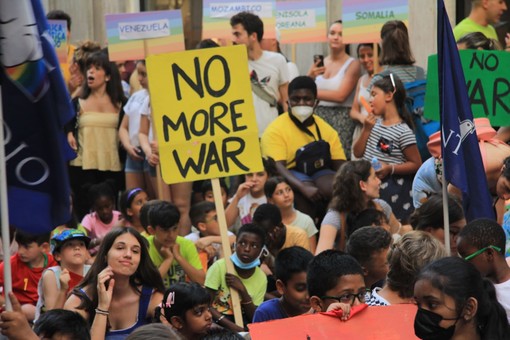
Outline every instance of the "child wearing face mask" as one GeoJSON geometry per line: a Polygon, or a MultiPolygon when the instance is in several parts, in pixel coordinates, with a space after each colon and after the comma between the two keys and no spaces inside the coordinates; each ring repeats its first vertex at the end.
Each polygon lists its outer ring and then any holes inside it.
{"type": "Polygon", "coordinates": [[[477,269],[470,263],[458,257],[446,257],[432,263],[423,268],[414,287],[414,294],[418,308],[414,323],[415,335],[421,339],[510,339],[510,331],[505,311],[496,298],[493,284],[489,281],[483,279],[477,269]]]}
{"type": "Polygon", "coordinates": [[[268,126],[262,136],[261,143],[263,156],[272,157],[276,162],[276,167],[280,175],[288,181],[294,192],[295,208],[309,215],[314,219],[320,219],[327,202],[331,199],[332,188],[331,183],[335,173],[346,158],[337,132],[325,121],[314,114],[317,104],[317,87],[313,79],[306,76],[295,77],[289,85],[288,89],[289,101],[289,112],[281,115],[268,126]],[[302,149],[309,149],[314,146],[319,146],[323,152],[310,152],[313,156],[306,161],[302,149]]]}
{"type": "Polygon", "coordinates": [[[234,324],[234,314],[230,294],[230,289],[235,289],[239,293],[243,315],[244,325],[252,321],[256,308],[263,302],[267,284],[266,276],[259,267],[261,255],[265,252],[265,232],[259,227],[250,223],[242,226],[238,232],[235,247],[235,251],[230,258],[234,265],[235,271],[234,275],[226,272],[226,268],[225,259],[218,260],[208,269],[205,282],[205,286],[210,293],[213,301],[211,310],[214,321],[221,326],[239,332],[245,329],[234,324]]]}

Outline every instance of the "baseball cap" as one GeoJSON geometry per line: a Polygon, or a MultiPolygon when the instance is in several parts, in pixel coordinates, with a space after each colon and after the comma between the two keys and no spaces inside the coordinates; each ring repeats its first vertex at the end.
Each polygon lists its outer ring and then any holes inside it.
{"type": "Polygon", "coordinates": [[[56,234],[51,238],[50,243],[50,247],[52,254],[60,250],[60,249],[65,242],[72,239],[79,239],[85,242],[87,249],[90,243],[90,238],[83,232],[77,229],[67,229],[58,234],[56,234]]]}

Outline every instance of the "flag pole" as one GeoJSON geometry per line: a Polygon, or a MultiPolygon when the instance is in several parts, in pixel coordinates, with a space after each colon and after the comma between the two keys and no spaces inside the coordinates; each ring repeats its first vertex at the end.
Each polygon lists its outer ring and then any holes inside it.
{"type": "Polygon", "coordinates": [[[444,234],[444,244],[447,252],[447,256],[451,256],[450,233],[449,223],[450,223],[449,219],[448,196],[447,183],[444,175],[445,171],[444,166],[444,162],[442,162],[443,169],[442,180],[442,186],[443,208],[443,212],[444,234]]]}
{"type": "Polygon", "coordinates": [[[4,290],[6,310],[8,311],[12,311],[12,305],[7,293],[12,291],[11,265],[10,260],[10,241],[9,218],[8,205],[7,188],[7,184],[5,148],[5,144],[3,112],[2,89],[0,85],[0,122],[2,123],[0,127],[0,141],[4,144],[0,149],[0,198],[1,232],[3,252],[4,272],[4,290]]]}
{"type": "MultiPolygon", "coordinates": [[[[441,148],[442,154],[441,152],[442,180],[441,178],[442,186],[443,216],[444,244],[448,256],[451,256],[450,239],[449,220],[448,197],[448,183],[446,179],[446,170],[444,156],[444,148],[442,143],[444,142],[444,104],[443,85],[440,80],[439,87],[440,113],[441,148]]],[[[440,26],[444,24],[440,20],[439,6],[437,6],[437,15],[436,13],[438,32],[437,46],[438,52],[438,79],[442,79],[441,75],[444,58],[442,58],[443,49],[441,37],[444,29],[440,26]],[[443,29],[440,30],[439,27],[443,29]]],[[[444,0],[438,0],[438,2],[444,0]]]]}

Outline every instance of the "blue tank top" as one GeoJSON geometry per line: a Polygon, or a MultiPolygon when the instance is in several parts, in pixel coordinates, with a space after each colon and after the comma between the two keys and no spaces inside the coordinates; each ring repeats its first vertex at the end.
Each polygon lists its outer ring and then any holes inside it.
{"type": "Polygon", "coordinates": [[[153,288],[146,286],[142,286],[142,292],[140,298],[139,304],[138,315],[136,323],[130,327],[125,329],[119,330],[111,330],[106,332],[105,336],[105,340],[122,340],[124,339],[137,328],[146,324],[147,324],[147,310],[151,299],[153,288]]]}

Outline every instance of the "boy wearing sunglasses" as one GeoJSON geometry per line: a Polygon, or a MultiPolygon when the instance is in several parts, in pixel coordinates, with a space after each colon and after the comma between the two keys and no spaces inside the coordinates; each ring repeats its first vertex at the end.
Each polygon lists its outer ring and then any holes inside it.
{"type": "Polygon", "coordinates": [[[467,261],[472,263],[478,270],[482,276],[486,277],[494,283],[497,299],[507,312],[507,316],[510,324],[510,268],[505,259],[505,243],[506,239],[504,230],[497,222],[490,219],[483,218],[472,221],[466,225],[459,234],[457,241],[458,254],[467,261]]]}
{"type": "Polygon", "coordinates": [[[360,304],[365,303],[366,286],[364,281],[363,270],[361,266],[352,256],[336,250],[326,250],[317,255],[309,264],[307,276],[307,283],[311,307],[316,312],[323,312],[340,309],[343,311],[341,320],[345,321],[349,318],[351,307],[360,304]]]}

